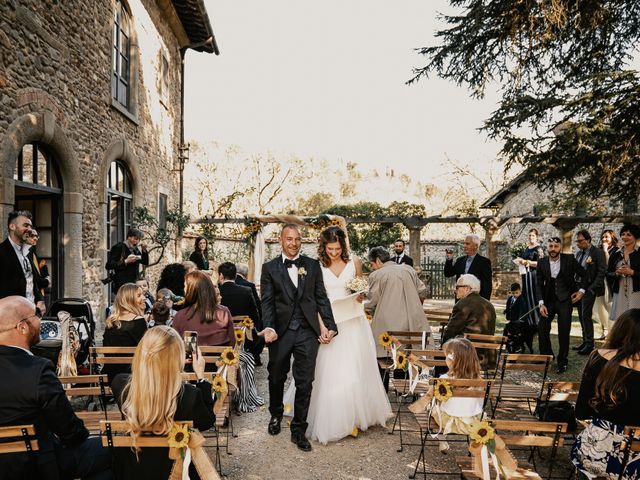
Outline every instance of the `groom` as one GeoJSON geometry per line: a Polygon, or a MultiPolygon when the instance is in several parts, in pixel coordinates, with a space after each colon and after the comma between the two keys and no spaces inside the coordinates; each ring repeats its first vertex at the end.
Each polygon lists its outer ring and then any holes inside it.
{"type": "Polygon", "coordinates": [[[311,451],[311,445],[305,435],[307,428],[307,417],[315,371],[316,357],[320,343],[329,343],[337,331],[330,304],[325,290],[319,261],[299,255],[301,247],[301,237],[297,225],[288,224],[283,227],[280,238],[283,254],[263,265],[261,277],[262,318],[265,329],[260,334],[268,345],[269,355],[268,372],[271,419],[268,426],[269,435],[277,435],[281,430],[284,386],[290,366],[290,359],[293,354],[293,373],[296,389],[293,419],[291,423],[291,439],[302,451],[311,451]],[[328,331],[321,333],[319,319],[321,318],[328,331]]]}

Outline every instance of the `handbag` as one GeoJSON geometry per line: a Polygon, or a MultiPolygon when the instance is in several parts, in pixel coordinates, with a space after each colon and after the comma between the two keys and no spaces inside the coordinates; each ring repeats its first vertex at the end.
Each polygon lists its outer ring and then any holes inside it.
{"type": "Polygon", "coordinates": [[[565,422],[568,424],[567,428],[567,432],[575,432],[577,425],[574,406],[571,402],[564,400],[548,400],[546,401],[538,399],[536,402],[536,407],[534,413],[540,421],[565,422]]]}

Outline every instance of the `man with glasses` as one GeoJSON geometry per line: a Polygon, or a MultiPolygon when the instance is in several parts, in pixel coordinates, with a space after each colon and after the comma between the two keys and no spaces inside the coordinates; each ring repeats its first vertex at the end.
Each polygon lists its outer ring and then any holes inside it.
{"type": "Polygon", "coordinates": [[[36,478],[40,479],[75,478],[102,480],[111,478],[109,450],[102,448],[99,437],[89,438],[89,434],[82,421],[75,415],[50,360],[32,355],[30,348],[40,341],[40,313],[32,303],[20,296],[10,296],[0,300],[0,386],[0,426],[34,425],[40,449],[35,454],[17,453],[0,455],[0,472],[6,475],[2,478],[36,478]]]}
{"type": "Polygon", "coordinates": [[[41,311],[45,310],[44,298],[38,286],[38,275],[34,264],[30,245],[25,241],[33,229],[30,211],[14,211],[9,213],[8,220],[8,237],[0,245],[0,294],[0,299],[13,295],[19,295],[36,304],[41,311]]]}
{"type": "Polygon", "coordinates": [[[464,256],[459,257],[454,263],[453,256],[453,250],[446,248],[446,257],[444,269],[444,273],[447,278],[455,276],[458,280],[462,274],[473,274],[480,282],[480,289],[479,294],[487,300],[490,300],[492,291],[492,267],[490,259],[481,255],[478,253],[481,242],[480,237],[475,234],[470,234],[465,237],[464,244],[464,256]]]}
{"type": "MultiPolygon", "coordinates": [[[[451,316],[447,325],[443,333],[442,344],[455,337],[467,333],[494,335],[495,331],[496,317],[495,307],[487,300],[480,295],[481,284],[479,279],[471,274],[462,274],[456,282],[455,289],[455,294],[457,301],[453,308],[451,316]]],[[[487,367],[492,358],[484,356],[478,351],[482,366],[487,367]]]]}
{"type": "Polygon", "coordinates": [[[580,355],[589,355],[594,348],[593,308],[596,297],[604,295],[604,282],[607,265],[604,252],[603,250],[592,245],[590,233],[586,230],[579,230],[576,235],[576,243],[578,250],[575,255],[577,261],[585,271],[585,276],[581,279],[583,287],[578,292],[578,303],[576,303],[582,330],[583,341],[580,345],[573,347],[580,355]]]}

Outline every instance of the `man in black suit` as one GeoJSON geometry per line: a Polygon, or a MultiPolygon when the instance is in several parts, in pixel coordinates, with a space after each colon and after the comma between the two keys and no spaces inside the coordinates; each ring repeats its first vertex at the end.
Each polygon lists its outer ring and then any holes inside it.
{"type": "MultiPolygon", "coordinates": [[[[218,266],[218,275],[219,289],[221,296],[221,304],[227,307],[230,311],[232,316],[246,315],[251,318],[257,331],[262,331],[262,327],[258,327],[259,317],[257,308],[250,288],[242,286],[236,284],[235,279],[237,274],[235,265],[230,262],[224,262],[218,266]]],[[[253,340],[246,339],[245,344],[245,348],[253,355],[256,365],[261,365],[260,354],[263,348],[264,341],[262,337],[252,336],[253,340]]]]}
{"type": "Polygon", "coordinates": [[[480,280],[480,295],[485,299],[490,300],[492,289],[492,269],[491,262],[487,257],[481,256],[478,252],[481,243],[479,235],[471,234],[465,237],[464,244],[464,251],[465,255],[458,258],[454,264],[453,259],[453,251],[446,250],[446,259],[444,269],[445,277],[451,277],[455,276],[456,280],[463,274],[472,274],[480,280]]]}
{"type": "Polygon", "coordinates": [[[236,268],[237,272],[235,281],[237,285],[248,287],[251,289],[253,297],[257,307],[258,311],[259,323],[256,323],[256,328],[259,332],[262,330],[261,315],[262,317],[261,306],[261,301],[257,291],[256,284],[247,280],[248,270],[248,265],[241,263],[237,263],[236,268]]]}
{"type": "Polygon", "coordinates": [[[393,261],[397,264],[406,264],[410,266],[414,265],[413,259],[404,253],[405,247],[405,242],[401,239],[397,239],[394,243],[394,251],[396,255],[392,257],[392,261],[393,261]]]}
{"type": "Polygon", "coordinates": [[[551,236],[548,241],[548,255],[538,260],[536,279],[536,292],[540,309],[539,336],[540,354],[553,355],[553,351],[550,338],[551,323],[557,313],[558,319],[558,334],[559,350],[557,358],[557,373],[563,373],[567,370],[568,362],[569,341],[571,324],[572,305],[579,301],[581,297],[579,290],[581,283],[576,282],[576,278],[580,279],[585,274],[584,270],[573,255],[560,253],[562,246],[560,238],[551,236]]]}
{"type": "Polygon", "coordinates": [[[27,211],[15,211],[9,213],[8,222],[8,237],[0,245],[0,291],[0,298],[16,295],[24,297],[36,305],[43,313],[45,308],[43,295],[38,287],[39,278],[34,263],[30,245],[26,243],[26,238],[32,231],[31,213],[27,211]]]}
{"type": "Polygon", "coordinates": [[[302,451],[311,451],[311,446],[305,435],[307,428],[307,417],[319,343],[328,344],[337,332],[330,303],[325,289],[319,261],[300,255],[301,238],[298,226],[288,224],[283,227],[280,238],[283,254],[263,265],[261,277],[262,312],[264,329],[261,333],[269,347],[268,373],[271,418],[267,431],[272,435],[278,435],[284,409],[283,402],[284,386],[290,366],[290,359],[293,354],[293,373],[296,389],[293,419],[291,423],[291,439],[302,451]],[[319,317],[327,329],[321,331],[319,317]]]}
{"type": "Polygon", "coordinates": [[[581,279],[583,288],[579,290],[580,302],[577,304],[579,317],[582,329],[583,340],[581,344],[573,348],[581,355],[589,355],[594,348],[593,308],[596,297],[604,295],[604,282],[607,266],[605,255],[603,250],[591,244],[591,234],[586,230],[579,230],[576,235],[576,242],[578,249],[575,256],[578,263],[582,266],[585,271],[585,276],[581,279]]]}
{"type": "Polygon", "coordinates": [[[149,265],[149,256],[145,245],[140,243],[144,235],[142,231],[134,228],[130,228],[127,233],[127,239],[114,245],[109,252],[105,268],[109,271],[113,271],[112,284],[112,295],[114,296],[122,285],[126,283],[135,283],[138,279],[140,265],[149,265]]]}
{"type": "Polygon", "coordinates": [[[40,450],[32,455],[21,453],[0,455],[0,478],[25,478],[52,479],[63,478],[112,479],[110,468],[111,460],[108,449],[103,449],[99,438],[88,438],[89,434],[82,421],[75,415],[61,384],[50,361],[33,355],[29,349],[40,341],[40,317],[34,305],[22,296],[10,296],[0,300],[0,385],[0,426],[34,424],[40,450]]]}

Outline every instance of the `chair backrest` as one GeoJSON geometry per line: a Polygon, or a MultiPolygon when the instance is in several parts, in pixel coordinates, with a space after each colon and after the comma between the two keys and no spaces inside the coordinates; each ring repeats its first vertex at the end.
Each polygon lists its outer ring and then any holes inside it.
{"type": "Polygon", "coordinates": [[[452,389],[452,397],[465,398],[483,398],[483,417],[484,415],[484,410],[489,401],[491,387],[494,381],[493,379],[474,379],[432,378],[429,383],[434,386],[438,380],[442,380],[448,382],[452,389]]]}
{"type": "Polygon", "coordinates": [[[132,362],[136,347],[101,347],[90,347],[90,360],[91,364],[96,364],[103,365],[107,364],[130,365],[132,362]]]}
{"type": "Polygon", "coordinates": [[[409,362],[414,363],[414,364],[423,368],[439,367],[446,366],[446,356],[442,350],[419,350],[415,349],[410,352],[409,357],[409,362]]]}
{"type": "Polygon", "coordinates": [[[35,430],[33,425],[18,425],[12,426],[0,427],[0,454],[38,451],[39,447],[38,442],[35,438],[35,430]]]}
{"type": "Polygon", "coordinates": [[[501,356],[499,368],[501,381],[504,381],[505,375],[508,370],[515,370],[535,372],[541,373],[542,381],[540,385],[541,390],[540,391],[542,394],[542,389],[547,377],[553,356],[549,355],[523,354],[516,354],[506,353],[501,356]]]}
{"type": "Polygon", "coordinates": [[[558,382],[556,381],[552,382],[548,381],[543,383],[542,392],[540,398],[541,401],[563,401],[576,402],[580,386],[580,382],[558,382]]]}
{"type": "Polygon", "coordinates": [[[433,339],[430,331],[389,331],[388,333],[394,337],[403,346],[408,349],[413,349],[414,347],[421,348],[426,348],[427,345],[433,345],[433,339]]]}
{"type": "MultiPolygon", "coordinates": [[[[129,432],[129,425],[127,421],[100,421],[100,434],[103,447],[133,447],[133,439],[129,432]]],[[[137,437],[135,444],[138,447],[168,447],[168,435],[156,435],[147,434],[137,437]]],[[[184,422],[175,422],[178,424],[193,427],[193,421],[186,421],[184,422]]]]}
{"type": "Polygon", "coordinates": [[[70,397],[87,396],[100,396],[111,395],[111,391],[108,385],[109,383],[106,375],[102,374],[103,375],[89,375],[67,376],[59,376],[58,378],[64,387],[66,395],[70,397]]]}

